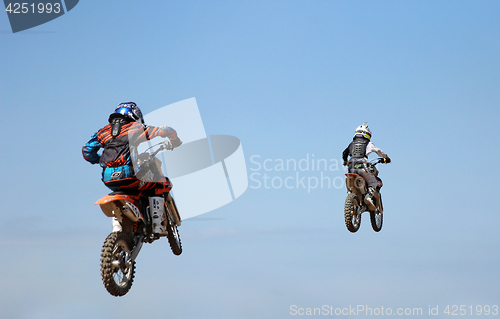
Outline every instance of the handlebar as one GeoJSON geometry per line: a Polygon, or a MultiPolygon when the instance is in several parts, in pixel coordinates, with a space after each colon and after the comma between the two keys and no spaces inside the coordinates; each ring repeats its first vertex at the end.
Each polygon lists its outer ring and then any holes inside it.
{"type": "Polygon", "coordinates": [[[140,166],[154,158],[158,153],[164,150],[172,150],[174,149],[171,142],[167,140],[166,140],[151,146],[145,150],[145,151],[138,155],[138,165],[140,166]],[[154,147],[158,146],[159,145],[160,145],[160,147],[152,153],[150,155],[147,151],[154,147]]]}
{"type": "Polygon", "coordinates": [[[170,141],[166,140],[166,141],[161,142],[151,146],[148,148],[140,155],[145,154],[146,154],[148,150],[159,145],[161,145],[158,149],[151,154],[149,155],[152,157],[156,156],[160,151],[167,150],[173,150],[173,147],[170,141]]]}
{"type": "Polygon", "coordinates": [[[380,163],[382,163],[386,164],[390,163],[390,159],[388,162],[386,158],[378,158],[373,160],[370,163],[374,166],[375,166],[380,163]]]}
{"type": "Polygon", "coordinates": [[[152,146],[153,147],[157,145],[161,145],[156,151],[151,154],[151,157],[153,157],[157,155],[160,151],[167,150],[173,150],[173,149],[172,145],[170,141],[167,140],[152,146]]]}

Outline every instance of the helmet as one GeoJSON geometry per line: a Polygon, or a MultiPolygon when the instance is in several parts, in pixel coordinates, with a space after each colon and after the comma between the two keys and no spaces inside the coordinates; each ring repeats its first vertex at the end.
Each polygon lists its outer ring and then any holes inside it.
{"type": "Polygon", "coordinates": [[[114,113],[110,115],[110,123],[113,118],[118,117],[119,117],[119,113],[120,114],[133,121],[139,121],[140,123],[144,123],[144,121],[143,116],[141,111],[134,102],[124,102],[126,103],[121,103],[115,108],[115,112],[114,113]]]}
{"type": "Polygon", "coordinates": [[[372,134],[368,127],[368,122],[364,122],[363,124],[357,127],[355,133],[354,137],[362,137],[368,139],[366,140],[370,140],[372,135],[372,134]]]}

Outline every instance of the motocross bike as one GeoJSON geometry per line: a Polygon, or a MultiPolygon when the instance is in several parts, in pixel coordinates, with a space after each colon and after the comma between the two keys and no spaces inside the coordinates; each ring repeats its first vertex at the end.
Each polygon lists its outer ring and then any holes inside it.
{"type": "MultiPolygon", "coordinates": [[[[113,232],[108,235],[103,245],[100,262],[102,279],[105,287],[110,294],[116,296],[123,296],[129,291],[132,285],[135,273],[135,261],[144,242],[151,243],[164,236],[167,237],[172,251],[175,255],[179,255],[183,252],[181,242],[177,227],[181,225],[181,219],[174,201],[169,192],[163,195],[164,199],[165,213],[164,219],[166,228],[166,234],[153,234],[152,217],[148,196],[139,197],[137,193],[119,191],[110,193],[98,200],[95,204],[100,206],[105,215],[113,218],[113,232]]],[[[144,181],[144,176],[155,178],[161,177],[166,179],[170,190],[172,186],[168,178],[164,177],[161,168],[161,161],[155,157],[160,151],[173,149],[171,143],[166,141],[154,145],[138,156],[137,166],[138,172],[142,174],[140,179],[144,181]],[[150,154],[146,151],[158,146],[158,149],[150,154]]]]}
{"type": "Polygon", "coordinates": [[[383,207],[380,189],[383,185],[382,181],[378,176],[378,172],[376,165],[380,163],[386,163],[385,158],[379,158],[366,163],[366,169],[376,177],[378,181],[378,184],[376,188],[376,194],[373,195],[373,199],[376,209],[371,211],[364,202],[365,195],[368,193],[368,187],[365,180],[360,175],[352,173],[346,173],[346,177],[347,197],[345,202],[344,213],[345,223],[348,230],[353,233],[359,230],[361,219],[361,214],[368,211],[370,215],[371,224],[374,231],[378,232],[381,230],[383,221],[383,207]]]}

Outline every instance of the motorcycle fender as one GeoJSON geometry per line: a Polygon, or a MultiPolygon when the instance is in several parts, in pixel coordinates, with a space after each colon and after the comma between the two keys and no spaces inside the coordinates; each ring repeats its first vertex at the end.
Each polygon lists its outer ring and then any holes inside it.
{"type": "Polygon", "coordinates": [[[100,205],[101,209],[106,216],[111,217],[116,217],[121,223],[122,219],[122,214],[126,215],[131,221],[135,222],[142,218],[139,210],[136,205],[127,200],[129,198],[125,195],[119,195],[113,196],[107,195],[95,203],[96,205],[100,205]]]}
{"type": "Polygon", "coordinates": [[[135,222],[141,219],[141,215],[139,209],[133,204],[129,202],[123,202],[124,206],[122,208],[123,213],[133,222],[135,222]]]}
{"type": "Polygon", "coordinates": [[[351,173],[347,173],[346,176],[346,186],[349,192],[354,193],[360,193],[361,195],[365,195],[366,193],[366,184],[363,178],[359,175],[351,173]]]}
{"type": "Polygon", "coordinates": [[[104,204],[99,204],[101,209],[106,216],[109,217],[114,217],[118,218],[119,221],[121,221],[121,210],[117,203],[120,204],[120,202],[118,201],[111,201],[113,202],[102,203],[104,204]]]}

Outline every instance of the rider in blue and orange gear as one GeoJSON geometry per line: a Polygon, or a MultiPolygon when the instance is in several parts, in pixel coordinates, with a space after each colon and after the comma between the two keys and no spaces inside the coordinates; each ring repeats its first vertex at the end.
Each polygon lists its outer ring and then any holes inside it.
{"type": "Polygon", "coordinates": [[[138,191],[138,197],[143,196],[152,189],[156,195],[161,195],[170,190],[171,185],[168,179],[163,179],[158,182],[143,182],[138,179],[134,170],[133,163],[137,154],[137,146],[141,143],[159,136],[164,137],[168,137],[175,149],[183,143],[178,137],[176,132],[173,128],[165,126],[161,127],[148,126],[144,124],[142,113],[134,102],[120,103],[116,108],[114,113],[109,116],[109,124],[104,127],[94,134],[88,142],[82,148],[83,158],[94,165],[98,163],[103,167],[102,180],[107,187],[114,191],[138,191]],[[98,151],[103,148],[102,155],[98,155],[98,151]]]}

